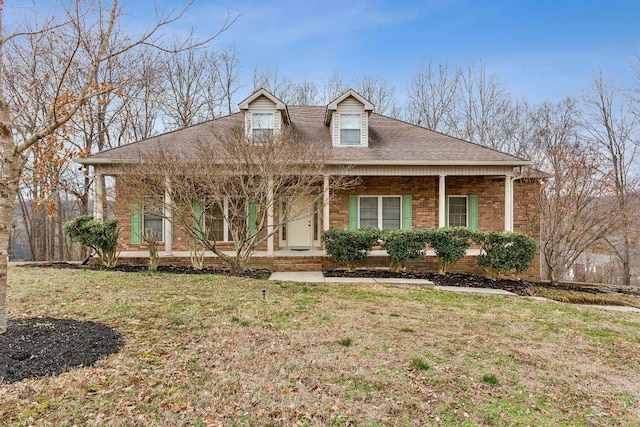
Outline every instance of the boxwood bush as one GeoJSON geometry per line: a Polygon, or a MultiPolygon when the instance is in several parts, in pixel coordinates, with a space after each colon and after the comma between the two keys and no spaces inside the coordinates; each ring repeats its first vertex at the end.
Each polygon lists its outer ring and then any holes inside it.
{"type": "Polygon", "coordinates": [[[439,274],[446,274],[450,269],[454,265],[465,256],[466,252],[470,245],[470,238],[472,233],[469,229],[462,227],[456,227],[452,228],[443,228],[432,230],[426,235],[428,244],[432,247],[439,262],[439,274]]]}
{"type": "Polygon", "coordinates": [[[408,261],[419,259],[425,255],[425,251],[428,233],[431,230],[387,230],[381,235],[384,242],[383,247],[387,252],[390,258],[390,270],[396,272],[402,270],[408,261]]]}
{"type": "Polygon", "coordinates": [[[520,273],[526,271],[530,266],[535,257],[537,246],[537,242],[531,237],[521,233],[507,232],[494,232],[477,232],[472,234],[472,240],[481,247],[481,253],[477,259],[478,265],[484,270],[487,277],[493,278],[497,277],[499,273],[507,273],[513,271],[520,273]]]}
{"type": "Polygon", "coordinates": [[[104,265],[110,268],[115,267],[118,257],[117,244],[120,232],[117,220],[99,220],[87,215],[82,215],[68,221],[64,224],[63,229],[65,233],[71,241],[87,246],[93,249],[104,265]]]}
{"type": "Polygon", "coordinates": [[[367,257],[370,253],[373,247],[377,244],[382,235],[381,230],[370,228],[363,228],[359,229],[329,229],[323,233],[322,238],[326,252],[330,256],[342,265],[346,266],[349,271],[355,271],[358,263],[367,257]]]}

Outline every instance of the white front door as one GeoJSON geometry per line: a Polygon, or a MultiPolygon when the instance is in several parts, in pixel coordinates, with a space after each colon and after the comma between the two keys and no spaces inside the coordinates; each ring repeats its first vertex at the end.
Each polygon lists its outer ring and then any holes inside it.
{"type": "Polygon", "coordinates": [[[313,206],[313,198],[301,198],[290,204],[291,216],[295,218],[287,224],[287,243],[289,247],[311,247],[313,243],[313,229],[314,225],[313,206]]]}

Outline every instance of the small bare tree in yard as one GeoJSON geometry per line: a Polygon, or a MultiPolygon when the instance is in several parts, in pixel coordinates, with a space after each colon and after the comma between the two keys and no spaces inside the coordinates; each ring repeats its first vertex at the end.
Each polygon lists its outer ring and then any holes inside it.
{"type": "MultiPolygon", "coordinates": [[[[323,186],[330,148],[319,142],[299,141],[292,129],[284,129],[276,134],[247,137],[243,128],[239,126],[221,131],[212,126],[210,136],[193,142],[193,149],[179,152],[164,149],[141,153],[142,172],[130,172],[133,168],[122,169],[118,176],[118,183],[136,198],[167,192],[171,197],[171,219],[175,228],[183,230],[194,247],[201,246],[225,261],[233,272],[240,272],[245,269],[254,251],[290,221],[300,218],[308,213],[294,211],[292,207],[302,198],[316,206],[322,206],[324,198],[323,186]],[[229,240],[233,241],[233,248],[223,244],[222,223],[227,223],[229,240]]],[[[355,178],[331,176],[330,190],[346,188],[355,178]]]]}
{"type": "Polygon", "coordinates": [[[160,236],[157,230],[148,228],[143,231],[141,236],[141,240],[147,245],[149,252],[149,270],[154,271],[158,269],[159,264],[159,260],[158,247],[160,240],[160,236]]]}

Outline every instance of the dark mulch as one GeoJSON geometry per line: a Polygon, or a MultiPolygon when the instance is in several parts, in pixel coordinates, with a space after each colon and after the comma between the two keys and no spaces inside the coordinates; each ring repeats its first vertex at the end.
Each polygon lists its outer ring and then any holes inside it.
{"type": "Polygon", "coordinates": [[[50,318],[9,319],[7,331],[0,336],[0,382],[10,383],[56,375],[75,367],[91,366],[100,359],[118,352],[123,343],[123,338],[119,333],[102,324],[93,322],[50,318]]]}
{"type": "Polygon", "coordinates": [[[525,296],[533,295],[528,288],[535,287],[549,287],[554,289],[586,292],[594,294],[603,293],[606,291],[604,290],[592,287],[587,287],[564,285],[551,285],[547,283],[532,282],[523,280],[491,279],[480,276],[450,273],[442,275],[434,273],[398,272],[393,272],[386,270],[357,270],[353,272],[338,269],[336,270],[324,270],[324,275],[328,277],[356,277],[396,278],[419,279],[426,279],[431,281],[440,286],[454,286],[480,288],[500,289],[512,292],[518,295],[525,296]]]}
{"type": "MultiPolygon", "coordinates": [[[[268,269],[248,269],[240,273],[232,273],[229,269],[223,268],[206,267],[200,270],[197,270],[189,266],[160,265],[157,271],[165,273],[186,274],[209,274],[242,277],[257,279],[267,279],[272,272],[268,269]]],[[[108,268],[102,265],[92,265],[84,266],[78,263],[60,262],[33,262],[35,263],[20,264],[19,267],[35,268],[81,269],[102,270],[125,272],[149,272],[148,265],[138,265],[120,264],[112,268],[108,268]]]]}

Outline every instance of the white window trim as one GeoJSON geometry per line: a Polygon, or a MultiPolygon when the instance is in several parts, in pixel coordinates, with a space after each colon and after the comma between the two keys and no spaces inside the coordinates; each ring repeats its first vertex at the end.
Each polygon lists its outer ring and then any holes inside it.
{"type": "MultiPolygon", "coordinates": [[[[229,206],[227,197],[223,202],[223,240],[219,241],[225,243],[230,241],[229,238],[228,213],[229,206]]],[[[205,234],[207,229],[206,220],[206,213],[203,211],[202,219],[204,223],[203,228],[205,234]]]]}
{"type": "Polygon", "coordinates": [[[400,202],[400,225],[399,229],[402,229],[403,211],[403,200],[401,195],[359,195],[358,198],[357,215],[358,213],[358,228],[361,228],[360,208],[361,202],[361,198],[374,198],[374,197],[378,199],[378,208],[379,216],[377,220],[378,222],[378,229],[382,230],[383,218],[383,202],[383,198],[398,198],[400,202]]]}
{"type": "MultiPolygon", "coordinates": [[[[363,118],[362,113],[354,112],[339,112],[338,115],[338,145],[341,146],[348,147],[363,146],[363,137],[362,124],[363,118]],[[343,143],[341,138],[342,122],[341,117],[344,115],[350,115],[359,117],[359,127],[357,128],[359,131],[360,139],[358,143],[343,143]]],[[[355,128],[344,128],[347,129],[357,129],[355,128]]]]}
{"type": "Polygon", "coordinates": [[[450,200],[452,197],[455,198],[463,198],[465,199],[466,209],[466,217],[465,221],[466,223],[464,227],[469,229],[469,196],[467,195],[447,195],[447,207],[448,205],[446,220],[446,226],[449,227],[450,221],[451,205],[450,200]]]}
{"type": "MultiPolygon", "coordinates": [[[[161,222],[162,228],[159,238],[158,243],[165,243],[165,218],[163,214],[164,204],[164,195],[162,198],[162,207],[158,208],[160,215],[155,215],[159,217],[161,222]]],[[[147,204],[145,199],[142,204],[142,211],[140,216],[141,228],[141,233],[144,233],[144,231],[147,227],[145,226],[147,211],[146,213],[147,204]]],[[[156,199],[155,197],[148,197],[149,200],[156,199]]],[[[158,200],[161,198],[157,198],[158,200]]]]}

